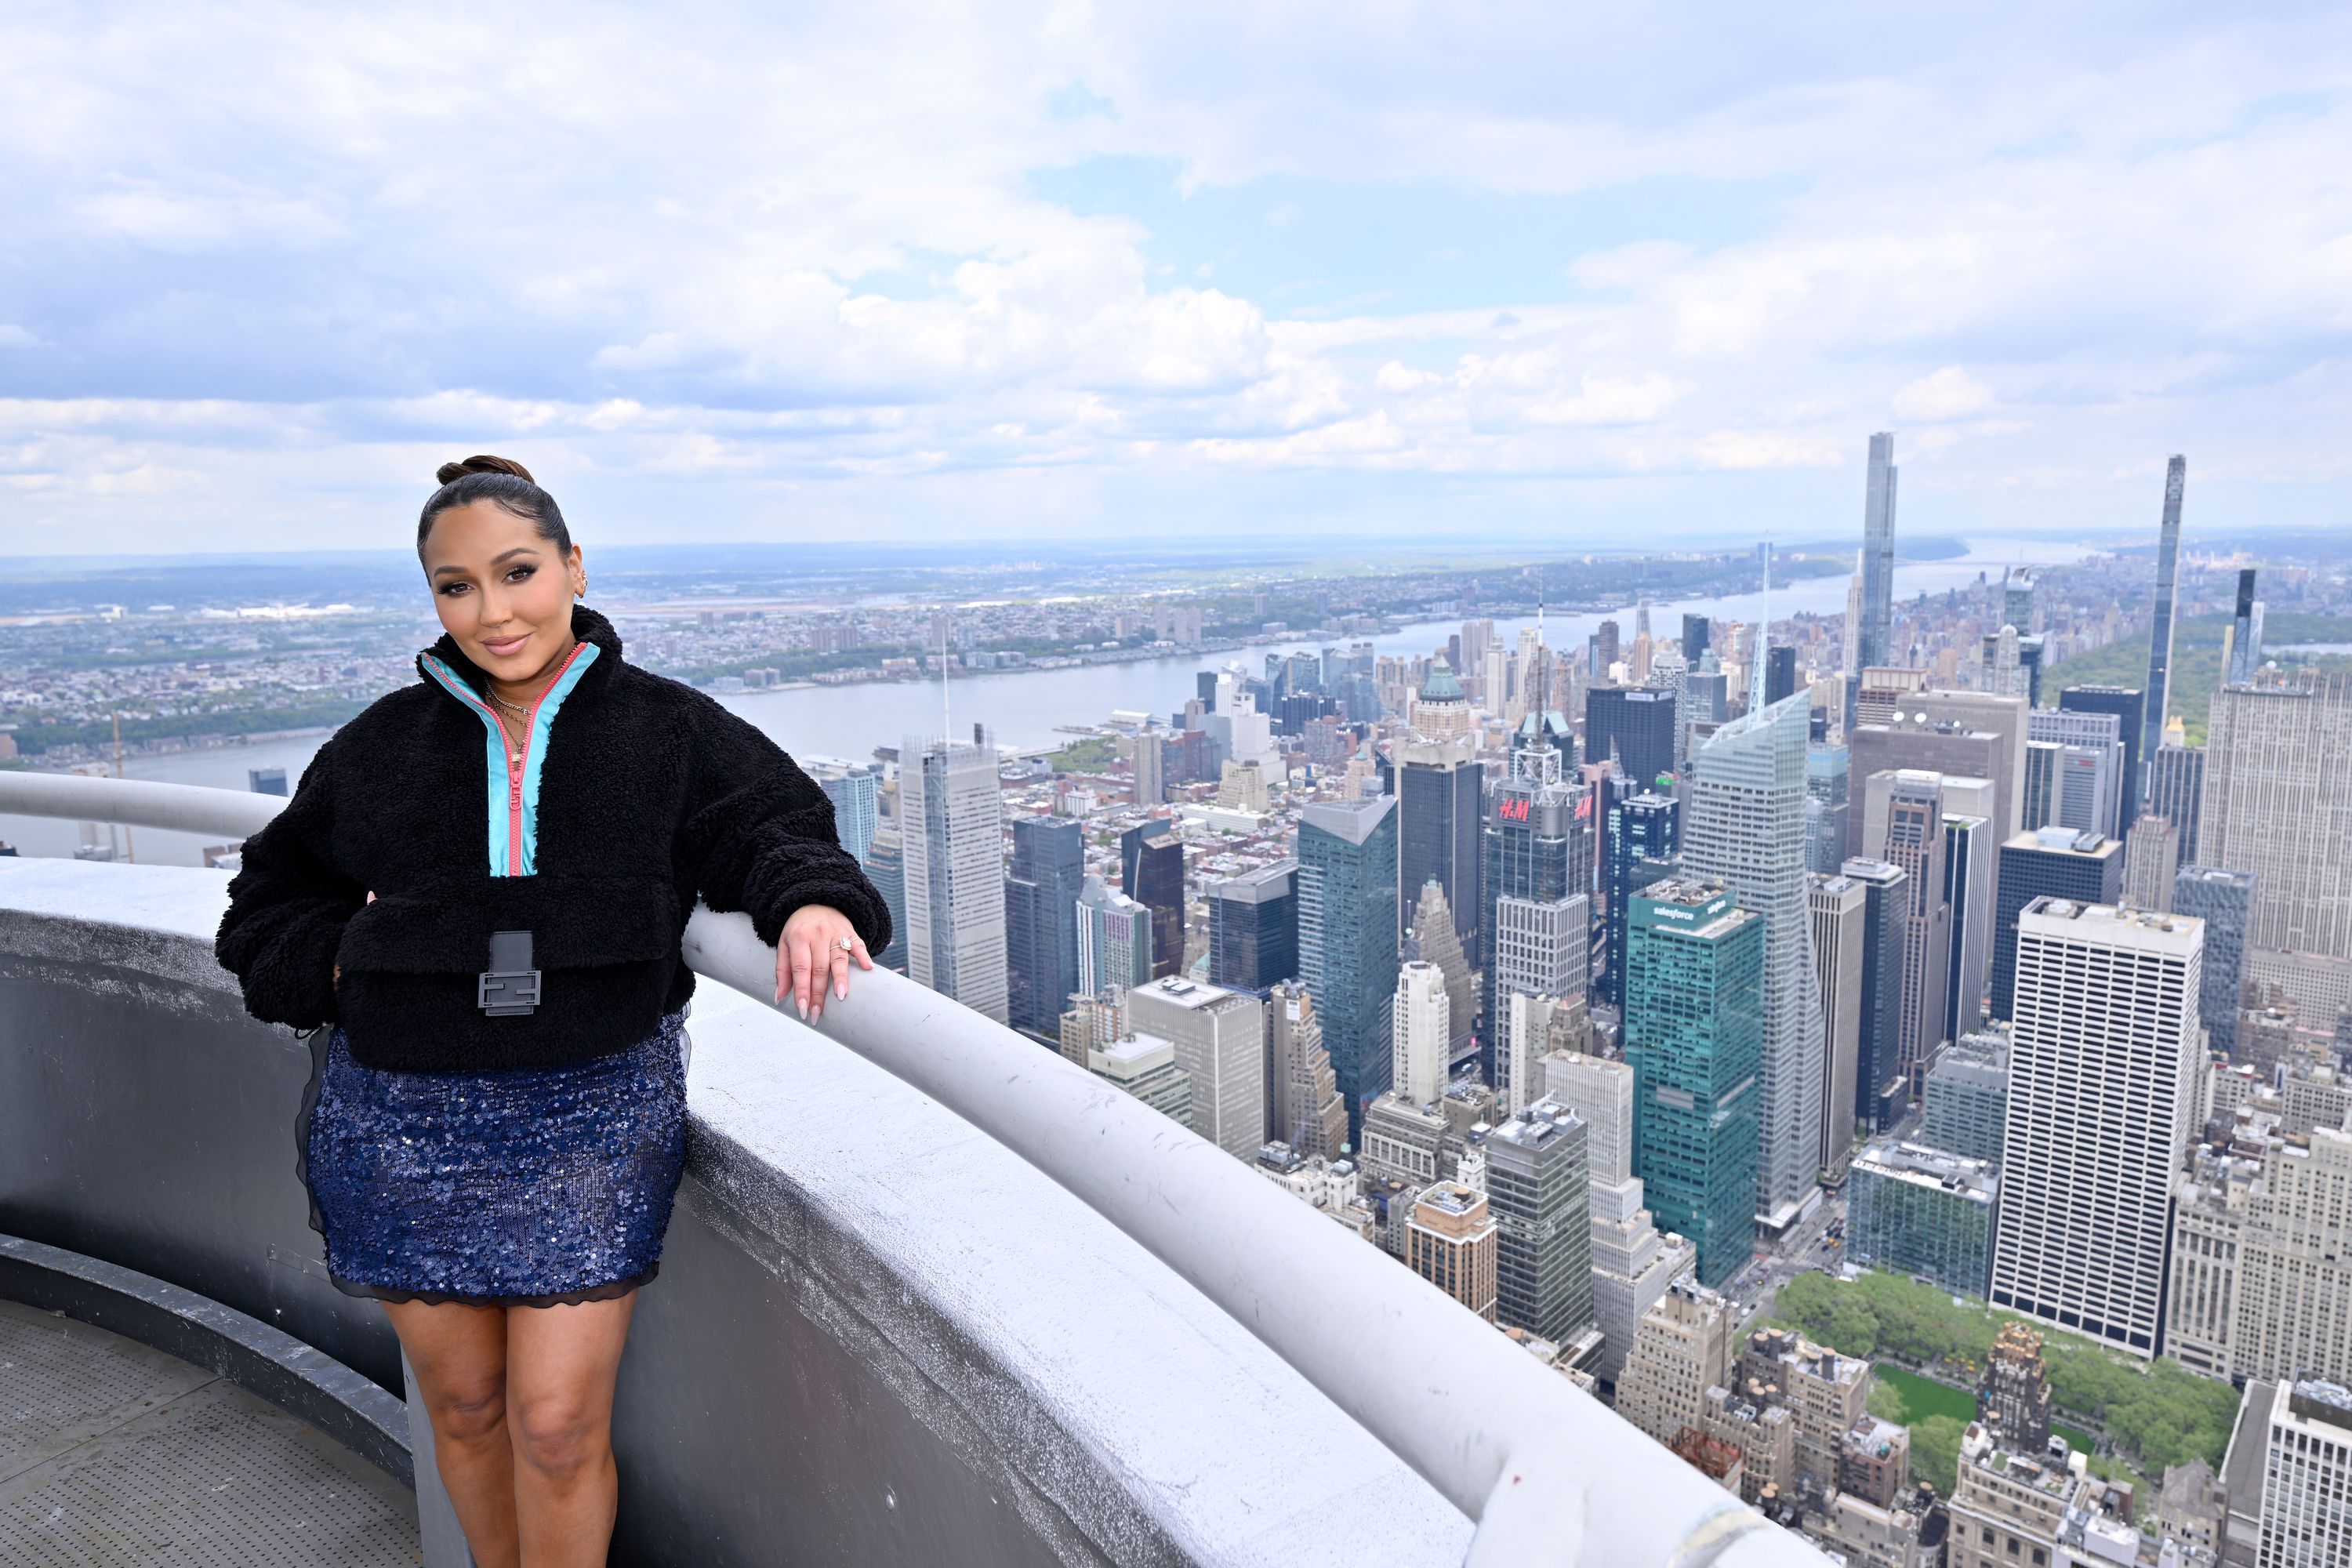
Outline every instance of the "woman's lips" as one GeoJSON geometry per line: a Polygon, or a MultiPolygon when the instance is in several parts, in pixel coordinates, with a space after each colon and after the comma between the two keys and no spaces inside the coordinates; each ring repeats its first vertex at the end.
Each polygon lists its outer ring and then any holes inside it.
{"type": "Polygon", "coordinates": [[[485,649],[495,657],[504,657],[519,650],[529,639],[528,634],[505,639],[484,639],[482,645],[485,649]]]}

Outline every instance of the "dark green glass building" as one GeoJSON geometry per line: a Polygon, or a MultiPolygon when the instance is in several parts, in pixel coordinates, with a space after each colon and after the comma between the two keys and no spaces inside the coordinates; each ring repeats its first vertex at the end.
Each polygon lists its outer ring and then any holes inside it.
{"type": "Polygon", "coordinates": [[[1713,1288],[1729,1279],[1752,1256],[1759,1157],[1765,923],[1761,916],[1738,909],[1718,883],[1680,879],[1654,884],[1631,897],[1623,1021],[1625,1056],[1635,1070],[1634,1165],[1659,1227],[1675,1231],[1695,1242],[1699,1281],[1713,1288]]]}

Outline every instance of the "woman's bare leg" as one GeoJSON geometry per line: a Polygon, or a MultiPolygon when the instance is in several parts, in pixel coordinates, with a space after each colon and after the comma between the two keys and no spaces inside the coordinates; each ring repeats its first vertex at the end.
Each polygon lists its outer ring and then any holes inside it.
{"type": "Polygon", "coordinates": [[[514,1308],[506,1312],[506,1393],[513,1457],[513,1502],[521,1546],[521,1568],[602,1568],[606,1560],[616,1508],[617,1479],[611,1446],[611,1424],[615,1381],[635,1300],[634,1293],[615,1300],[543,1308],[514,1308]]]}
{"type": "Polygon", "coordinates": [[[520,1568],[512,1441],[508,1427],[508,1309],[456,1304],[389,1303],[382,1303],[406,1352],[434,1432],[436,1467],[479,1568],[520,1568]]]}

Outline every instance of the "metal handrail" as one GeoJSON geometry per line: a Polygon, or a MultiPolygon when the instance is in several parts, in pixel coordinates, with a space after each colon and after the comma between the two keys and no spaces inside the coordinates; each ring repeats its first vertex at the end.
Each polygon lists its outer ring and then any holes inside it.
{"type": "MultiPolygon", "coordinates": [[[[1466,1563],[1474,1568],[1540,1563],[1696,1568],[1795,1568],[1825,1561],[1801,1537],[1778,1528],[1438,1291],[1180,1124],[1009,1029],[898,974],[863,972],[812,1027],[920,1089],[1040,1169],[1198,1289],[1479,1523],[1466,1563]]],[[[26,773],[0,773],[0,811],[229,836],[251,833],[284,807],[283,798],[193,786],[26,773]]],[[[775,949],[759,942],[749,917],[697,908],[684,934],[685,957],[698,973],[774,1006],[775,949]]]]}

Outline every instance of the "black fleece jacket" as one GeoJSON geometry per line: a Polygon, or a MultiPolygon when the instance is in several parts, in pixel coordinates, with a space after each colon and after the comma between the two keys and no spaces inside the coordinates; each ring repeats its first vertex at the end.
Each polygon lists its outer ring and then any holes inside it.
{"type": "MultiPolygon", "coordinates": [[[[837,838],[830,799],[786,754],[752,726],[694,689],[623,662],[621,642],[604,616],[575,608],[573,632],[598,651],[555,711],[540,756],[534,870],[522,876],[490,875],[489,763],[482,718],[430,677],[383,697],[337,731],[315,756],[285,811],[247,843],[215,945],[257,1018],[304,1027],[341,1023],[357,1060],[376,1068],[420,1072],[550,1066],[614,1053],[645,1038],[691,994],[695,976],[681,960],[680,936],[698,896],[714,910],[749,911],[761,939],[773,943],[794,910],[814,902],[842,910],[874,953],[887,946],[891,926],[885,901],[837,838]],[[492,931],[532,931],[543,999],[530,1016],[488,1016],[477,1001],[492,931]]],[[[478,694],[488,679],[446,635],[430,651],[478,694]]]]}

